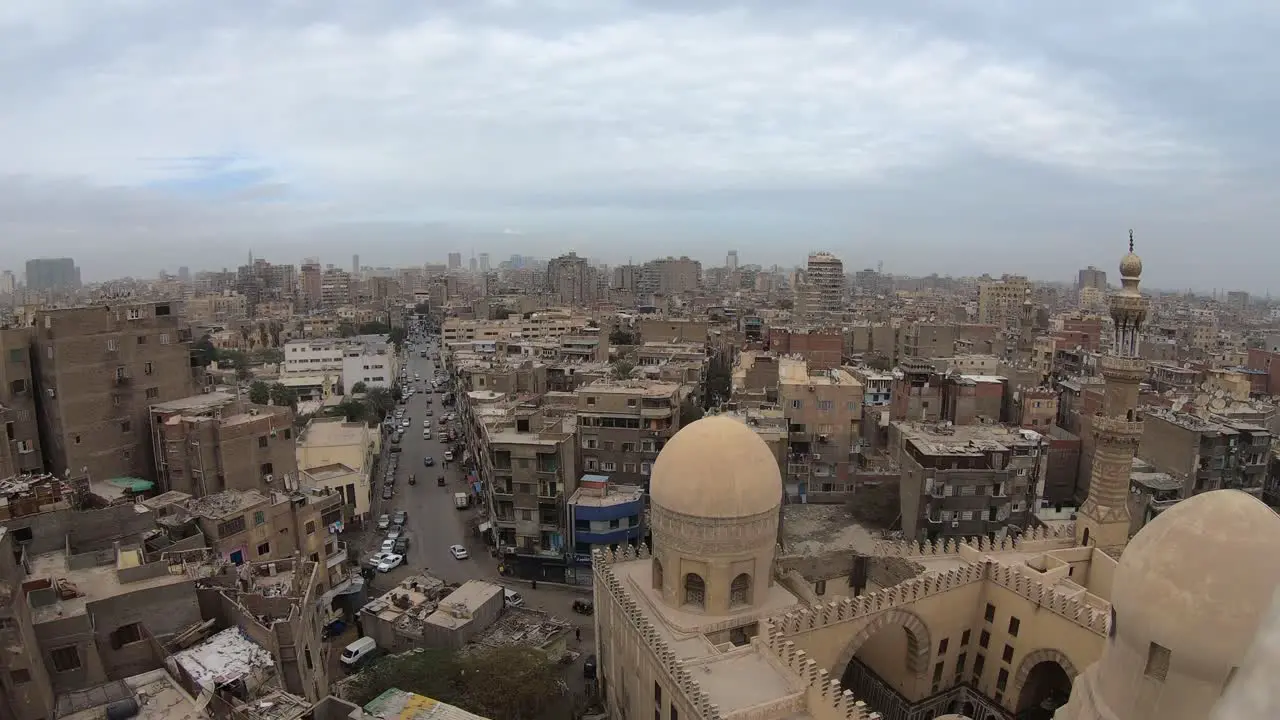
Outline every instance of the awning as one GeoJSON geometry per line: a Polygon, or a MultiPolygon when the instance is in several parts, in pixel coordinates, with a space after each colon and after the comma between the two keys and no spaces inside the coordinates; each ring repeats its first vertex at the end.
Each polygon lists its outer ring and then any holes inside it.
{"type": "Polygon", "coordinates": [[[121,488],[125,490],[137,493],[145,492],[154,489],[154,482],[140,478],[130,477],[123,477],[107,480],[108,484],[121,488]]]}
{"type": "Polygon", "coordinates": [[[483,533],[488,532],[492,528],[492,524],[486,520],[478,526],[478,532],[483,533]]]}

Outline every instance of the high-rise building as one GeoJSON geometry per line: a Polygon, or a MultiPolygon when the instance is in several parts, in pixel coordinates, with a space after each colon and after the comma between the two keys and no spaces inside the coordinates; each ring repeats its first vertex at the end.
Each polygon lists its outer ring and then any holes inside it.
{"type": "Polygon", "coordinates": [[[26,289],[39,292],[75,290],[81,286],[80,271],[72,258],[43,258],[26,261],[26,289]]]}
{"type": "Polygon", "coordinates": [[[842,260],[829,253],[825,252],[815,252],[808,256],[806,272],[811,298],[809,305],[809,313],[818,314],[838,315],[843,311],[845,279],[842,260]]]}
{"type": "Polygon", "coordinates": [[[17,285],[16,275],[11,271],[5,270],[0,273],[0,295],[14,295],[17,285]]]}
{"type": "Polygon", "coordinates": [[[671,257],[656,259],[645,264],[639,280],[638,292],[672,295],[695,291],[701,287],[702,279],[701,263],[686,256],[678,258],[671,257]]]}
{"type": "Polygon", "coordinates": [[[351,274],[354,279],[360,279],[360,260],[358,254],[353,254],[352,259],[351,274]]]}
{"type": "Polygon", "coordinates": [[[1139,290],[1142,261],[1133,251],[1133,237],[1130,233],[1129,251],[1120,262],[1121,290],[1109,298],[1110,311],[1114,324],[1114,341],[1109,352],[1100,357],[1100,368],[1105,381],[1102,410],[1091,418],[1095,447],[1087,499],[1077,513],[1076,531],[1080,546],[1098,546],[1116,557],[1128,541],[1130,526],[1129,498],[1133,459],[1143,436],[1144,425],[1137,411],[1140,386],[1147,376],[1147,362],[1139,356],[1139,336],[1145,321],[1149,303],[1139,290]]]}
{"type": "Polygon", "coordinates": [[[1021,316],[1021,308],[1031,290],[1030,284],[1026,276],[1012,275],[1005,275],[999,280],[986,280],[979,284],[978,322],[984,324],[989,324],[1005,327],[1017,322],[1021,316]]]}
{"type": "Polygon", "coordinates": [[[488,273],[491,269],[490,262],[490,255],[487,253],[479,253],[479,271],[488,273]]]}
{"type": "Polygon", "coordinates": [[[322,275],[320,306],[326,309],[333,309],[352,303],[352,280],[350,274],[338,268],[328,267],[322,275]]]}
{"type": "Polygon", "coordinates": [[[43,311],[36,315],[34,327],[34,375],[39,396],[41,433],[46,469],[58,475],[102,481],[125,476],[156,480],[152,460],[149,408],[156,404],[194,395],[196,373],[191,364],[190,332],[181,319],[177,307],[167,301],[150,303],[99,305],[43,311]]]}
{"type": "Polygon", "coordinates": [[[1106,272],[1093,266],[1078,270],[1078,277],[1076,289],[1081,290],[1085,288],[1091,288],[1105,292],[1107,289],[1107,276],[1106,272]]]}
{"type": "Polygon", "coordinates": [[[188,266],[180,266],[178,270],[178,279],[181,284],[186,285],[190,283],[191,279],[190,270],[188,266]]]}
{"type": "Polygon", "coordinates": [[[462,267],[462,255],[458,252],[452,252],[448,254],[448,261],[447,265],[449,270],[460,270],[462,267]]]}
{"type": "Polygon", "coordinates": [[[729,250],[726,259],[726,266],[731,272],[737,270],[739,262],[738,250],[729,250]]]}
{"type": "Polygon", "coordinates": [[[589,264],[586,259],[571,252],[568,254],[549,261],[546,274],[548,291],[553,295],[553,302],[564,305],[577,306],[589,305],[596,300],[595,289],[596,285],[594,269],[589,264]]]}
{"type": "Polygon", "coordinates": [[[303,261],[300,272],[299,304],[308,311],[317,309],[321,306],[323,283],[323,273],[318,258],[308,258],[303,261]]]}
{"type": "Polygon", "coordinates": [[[470,272],[475,273],[478,269],[478,263],[477,258],[473,256],[469,260],[468,267],[470,272]]]}

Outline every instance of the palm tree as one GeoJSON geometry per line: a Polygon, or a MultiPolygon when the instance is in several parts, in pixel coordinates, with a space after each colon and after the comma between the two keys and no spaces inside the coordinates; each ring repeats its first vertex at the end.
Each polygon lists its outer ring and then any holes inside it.
{"type": "Polygon", "coordinates": [[[383,387],[372,387],[365,390],[365,402],[375,416],[382,418],[394,408],[395,400],[391,392],[383,387]]]}

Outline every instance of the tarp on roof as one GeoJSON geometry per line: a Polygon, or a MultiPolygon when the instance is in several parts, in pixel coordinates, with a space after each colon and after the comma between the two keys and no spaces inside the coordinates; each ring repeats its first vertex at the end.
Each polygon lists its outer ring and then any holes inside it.
{"type": "Polygon", "coordinates": [[[108,484],[133,492],[145,492],[154,489],[154,482],[140,478],[130,477],[122,477],[108,480],[108,484]]]}

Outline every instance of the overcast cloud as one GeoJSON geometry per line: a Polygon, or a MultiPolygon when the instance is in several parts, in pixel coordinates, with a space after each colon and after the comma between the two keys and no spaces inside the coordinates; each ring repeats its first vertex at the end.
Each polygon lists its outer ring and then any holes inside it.
{"type": "Polygon", "coordinates": [[[1012,0],[719,2],[612,0],[435,0],[429,3],[273,0],[3,0],[0,17],[0,267],[18,267],[29,256],[73,254],[91,277],[237,264],[248,250],[282,263],[313,254],[344,266],[353,251],[375,265],[440,260],[448,250],[546,255],[572,249],[610,262],[682,252],[718,265],[731,247],[747,262],[796,264],[809,249],[831,249],[853,267],[884,261],[887,270],[911,273],[1027,272],[1041,278],[1066,278],[1084,264],[1115,265],[1129,227],[1135,227],[1151,284],[1167,287],[1267,289],[1280,254],[1270,236],[1278,216],[1276,127],[1279,11],[1259,0],[1038,3],[1012,0]]]}

